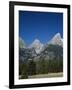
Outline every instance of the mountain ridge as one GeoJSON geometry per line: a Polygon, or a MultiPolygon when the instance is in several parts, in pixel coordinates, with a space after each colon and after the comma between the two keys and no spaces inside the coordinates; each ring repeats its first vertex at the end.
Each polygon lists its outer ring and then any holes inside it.
{"type": "Polygon", "coordinates": [[[59,45],[63,47],[63,39],[61,37],[60,33],[56,33],[52,39],[48,42],[48,44],[59,45]]]}
{"type": "Polygon", "coordinates": [[[62,61],[63,55],[63,47],[60,43],[64,44],[63,43],[61,40],[62,39],[59,33],[57,34],[53,37],[49,43],[43,44],[37,39],[34,40],[32,44],[28,47],[22,48],[19,47],[19,55],[20,63],[22,61],[23,62],[27,62],[28,60],[32,60],[36,61],[44,59],[45,60],[55,60],[59,58],[59,61],[61,59],[62,61]]]}
{"type": "Polygon", "coordinates": [[[37,39],[35,39],[31,45],[30,44],[29,48],[34,48],[36,52],[36,53],[40,53],[41,50],[44,45],[37,39]]]}

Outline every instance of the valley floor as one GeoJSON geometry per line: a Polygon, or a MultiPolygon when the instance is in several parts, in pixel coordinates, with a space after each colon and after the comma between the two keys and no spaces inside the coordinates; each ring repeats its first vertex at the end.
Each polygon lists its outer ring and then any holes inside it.
{"type": "MultiPolygon", "coordinates": [[[[59,77],[63,77],[63,72],[60,72],[56,73],[52,73],[44,74],[40,74],[36,75],[28,76],[28,79],[37,78],[46,78],[59,77]]],[[[20,75],[19,78],[21,77],[20,75]]]]}
{"type": "Polygon", "coordinates": [[[58,77],[62,77],[63,76],[63,72],[58,72],[60,73],[54,73],[42,74],[36,75],[28,76],[29,80],[31,78],[45,78],[58,77]]]}

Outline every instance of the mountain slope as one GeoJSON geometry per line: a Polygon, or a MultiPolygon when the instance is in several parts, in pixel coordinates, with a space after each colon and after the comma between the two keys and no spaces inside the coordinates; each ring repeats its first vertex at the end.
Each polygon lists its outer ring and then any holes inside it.
{"type": "Polygon", "coordinates": [[[63,47],[63,41],[61,37],[60,33],[58,33],[47,43],[49,44],[58,45],[63,47]]]}
{"type": "Polygon", "coordinates": [[[35,56],[35,61],[38,60],[44,59],[45,60],[56,60],[57,59],[62,60],[63,56],[63,48],[61,46],[57,45],[53,45],[51,44],[50,46],[50,44],[46,47],[45,47],[43,51],[36,57],[35,56]]]}
{"type": "Polygon", "coordinates": [[[37,54],[39,54],[41,52],[43,45],[38,39],[35,39],[33,43],[28,47],[30,48],[34,48],[37,54]]]}

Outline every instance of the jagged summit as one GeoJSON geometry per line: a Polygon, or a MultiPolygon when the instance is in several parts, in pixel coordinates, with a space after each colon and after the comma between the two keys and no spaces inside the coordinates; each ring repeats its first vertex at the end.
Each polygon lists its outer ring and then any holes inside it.
{"type": "Polygon", "coordinates": [[[58,34],[55,34],[53,38],[47,43],[50,44],[51,44],[63,46],[63,39],[61,37],[60,33],[56,33],[58,34]]]}
{"type": "Polygon", "coordinates": [[[52,38],[57,38],[61,39],[61,37],[60,33],[59,33],[55,34],[56,35],[52,38]]]}
{"type": "Polygon", "coordinates": [[[33,43],[36,43],[34,44],[39,43],[41,42],[37,39],[35,39],[33,43]]]}
{"type": "Polygon", "coordinates": [[[30,44],[29,48],[34,48],[36,52],[36,53],[40,53],[41,49],[42,49],[43,45],[38,39],[35,39],[31,45],[30,44]]]}

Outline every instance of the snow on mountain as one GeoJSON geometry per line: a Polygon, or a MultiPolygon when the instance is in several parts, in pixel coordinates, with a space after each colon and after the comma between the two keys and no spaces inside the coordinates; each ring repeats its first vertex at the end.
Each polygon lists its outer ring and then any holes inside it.
{"type": "Polygon", "coordinates": [[[60,33],[58,33],[47,43],[50,44],[51,44],[63,46],[63,39],[61,37],[60,33]]]}
{"type": "Polygon", "coordinates": [[[37,54],[39,54],[41,51],[43,47],[43,44],[37,39],[35,39],[33,43],[28,47],[30,48],[34,48],[37,54]]]}
{"type": "Polygon", "coordinates": [[[19,47],[21,48],[25,48],[25,44],[24,40],[20,37],[19,38],[19,47]]]}

